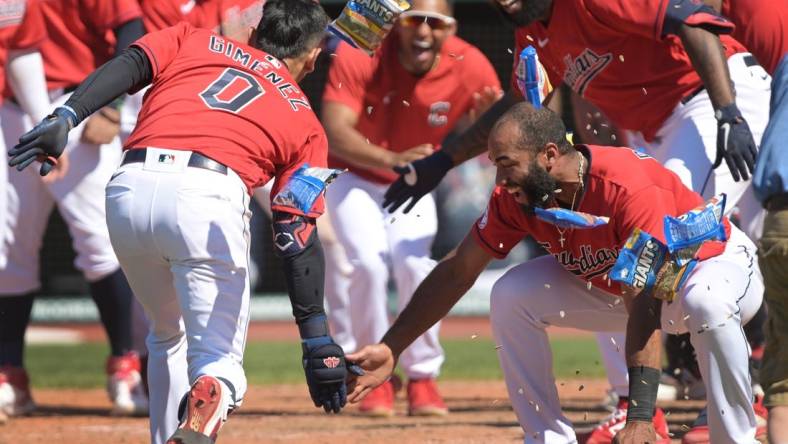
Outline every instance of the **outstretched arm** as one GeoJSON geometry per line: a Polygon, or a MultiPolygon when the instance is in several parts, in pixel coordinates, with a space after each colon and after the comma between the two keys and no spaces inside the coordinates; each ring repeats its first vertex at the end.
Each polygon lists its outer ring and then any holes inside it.
{"type": "Polygon", "coordinates": [[[348,355],[348,359],[364,369],[366,374],[355,379],[348,400],[356,403],[370,391],[384,382],[390,377],[399,356],[405,348],[437,322],[444,317],[457,302],[470,288],[492,258],[469,234],[458,247],[447,255],[420,284],[409,303],[385,335],[379,344],[368,346],[356,353],[348,355]]]}

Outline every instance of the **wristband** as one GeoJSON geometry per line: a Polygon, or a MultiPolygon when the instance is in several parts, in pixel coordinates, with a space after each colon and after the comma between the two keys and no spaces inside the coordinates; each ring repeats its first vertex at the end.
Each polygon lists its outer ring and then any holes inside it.
{"type": "Polygon", "coordinates": [[[659,369],[642,366],[628,367],[629,383],[629,403],[626,422],[638,421],[651,422],[655,412],[657,394],[661,372],[659,369]]]}
{"type": "Polygon", "coordinates": [[[68,129],[73,129],[79,123],[76,112],[69,106],[63,105],[58,107],[54,110],[53,115],[59,115],[65,117],[71,127],[68,129]]]}
{"type": "Polygon", "coordinates": [[[329,335],[329,329],[327,319],[325,315],[321,314],[298,324],[299,334],[302,339],[306,339],[329,335]]]}

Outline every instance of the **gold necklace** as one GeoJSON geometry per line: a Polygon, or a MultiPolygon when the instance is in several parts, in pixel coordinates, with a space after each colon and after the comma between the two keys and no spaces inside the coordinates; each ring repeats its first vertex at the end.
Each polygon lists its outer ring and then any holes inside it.
{"type": "MultiPolygon", "coordinates": [[[[578,151],[580,158],[578,172],[579,186],[575,189],[570,207],[570,210],[574,211],[575,200],[578,192],[584,185],[583,180],[583,176],[584,156],[578,151]]],[[[564,233],[569,228],[562,229],[556,224],[556,228],[560,235],[559,239],[560,247],[564,247],[565,240],[564,233]]]]}

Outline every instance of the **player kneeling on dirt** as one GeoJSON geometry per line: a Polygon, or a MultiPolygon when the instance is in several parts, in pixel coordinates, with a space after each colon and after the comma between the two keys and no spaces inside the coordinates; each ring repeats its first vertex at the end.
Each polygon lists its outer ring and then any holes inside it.
{"type": "MultiPolygon", "coordinates": [[[[347,356],[368,372],[356,380],[348,400],[356,402],[388,378],[403,348],[449,312],[493,258],[502,258],[526,236],[531,236],[551,253],[516,266],[495,283],[491,297],[492,328],[512,405],[529,442],[566,443],[576,439],[571,423],[562,413],[552,371],[552,357],[545,328],[552,325],[596,331],[627,330],[626,351],[630,385],[630,404],[626,427],[616,435],[616,442],[639,443],[669,440],[666,430],[655,430],[652,424],[660,372],[660,327],[670,333],[690,332],[709,397],[709,420],[712,442],[754,443],[755,428],[746,341],[740,326],[755,314],[762,300],[763,284],[755,260],[755,247],[743,233],[722,219],[725,235],[702,249],[704,261],[693,257],[695,267],[675,293],[673,301],[657,299],[655,289],[636,293],[607,278],[631,234],[651,234],[649,246],[666,245],[664,216],[679,216],[703,205],[701,197],[684,186],[678,177],[653,159],[629,149],[568,144],[560,118],[548,110],[522,103],[513,107],[495,125],[489,139],[489,157],[497,167],[496,186],[488,206],[465,240],[442,260],[418,288],[412,300],[380,342],[347,356]],[[568,221],[562,216],[583,213],[587,216],[568,221]]],[[[643,260],[654,259],[649,249],[643,260]]]]}
{"type": "Polygon", "coordinates": [[[23,168],[37,159],[45,161],[40,173],[45,174],[62,151],[70,129],[114,98],[152,84],[143,101],[136,128],[126,142],[123,161],[106,188],[107,223],[113,247],[135,293],[152,324],[148,335],[151,439],[153,443],[202,444],[213,442],[228,413],[239,406],[248,387],[242,364],[249,314],[249,192],[275,176],[272,201],[275,244],[283,260],[295,317],[302,339],[304,367],[313,402],[327,411],[339,412],[346,402],[344,353],[329,335],[323,307],[323,257],[314,222],[323,209],[322,189],[332,172],[326,169],[327,137],[297,83],[313,69],[329,18],[313,0],[268,0],[264,7],[262,19],[246,45],[184,23],[147,35],[89,76],[61,107],[25,135],[10,153],[10,165],[23,168]]]}

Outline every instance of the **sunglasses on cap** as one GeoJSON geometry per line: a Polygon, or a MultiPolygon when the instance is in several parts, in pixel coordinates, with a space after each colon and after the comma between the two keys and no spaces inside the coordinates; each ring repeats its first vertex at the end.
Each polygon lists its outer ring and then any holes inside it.
{"type": "Polygon", "coordinates": [[[457,21],[453,18],[436,12],[416,11],[405,11],[399,17],[399,22],[401,26],[408,27],[417,27],[424,23],[426,23],[431,29],[438,30],[444,30],[453,26],[457,21]]]}

